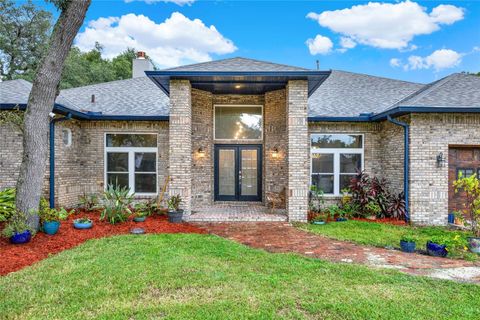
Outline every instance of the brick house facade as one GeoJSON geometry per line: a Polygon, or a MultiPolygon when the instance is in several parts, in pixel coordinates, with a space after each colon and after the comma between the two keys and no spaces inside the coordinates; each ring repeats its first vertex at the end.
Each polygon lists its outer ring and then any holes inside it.
{"type": "MultiPolygon", "coordinates": [[[[197,208],[208,208],[224,202],[246,205],[250,203],[265,205],[266,193],[286,191],[286,217],[290,221],[306,221],[309,185],[317,183],[325,188],[327,204],[338,202],[340,189],[352,175],[353,169],[361,169],[373,175],[386,178],[393,192],[408,191],[410,221],[419,224],[443,225],[447,223],[451,178],[448,171],[455,172],[454,161],[449,164],[448,154],[457,148],[480,148],[480,140],[475,133],[480,125],[479,79],[466,75],[452,75],[433,85],[425,85],[336,71],[323,72],[240,58],[236,58],[158,71],[146,71],[147,76],[62,91],[54,109],[57,117],[70,113],[74,119],[57,123],[55,134],[55,205],[73,207],[83,193],[101,193],[111,176],[143,191],[154,185],[149,192],[138,192],[140,198],[150,198],[159,193],[168,177],[168,193],[181,195],[187,216],[194,220],[197,208]],[[129,145],[108,145],[110,138],[124,135],[151,135],[156,144],[132,149],[129,145]],[[236,136],[228,137],[231,128],[227,125],[220,128],[220,119],[236,119],[239,126],[258,135],[251,140],[236,136]],[[227,137],[218,138],[216,130],[225,130],[227,137]],[[408,145],[404,141],[405,129],[409,133],[408,145]],[[401,121],[407,129],[395,123],[401,121]],[[445,162],[437,159],[443,154],[445,162]],[[405,166],[406,154],[410,159],[405,166]],[[154,156],[154,162],[146,160],[154,156]]],[[[21,132],[12,125],[4,124],[0,126],[0,189],[15,185],[21,159],[21,132]]],[[[6,112],[16,106],[24,107],[31,86],[22,79],[0,83],[0,107],[6,112]]],[[[45,193],[48,197],[49,173],[47,169],[45,180],[45,193]]]]}

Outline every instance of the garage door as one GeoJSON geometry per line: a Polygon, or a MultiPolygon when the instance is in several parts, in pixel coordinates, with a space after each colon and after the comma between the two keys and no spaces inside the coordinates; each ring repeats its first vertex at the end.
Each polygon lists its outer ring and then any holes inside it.
{"type": "Polygon", "coordinates": [[[453,186],[453,183],[461,172],[463,176],[469,176],[476,173],[479,177],[480,169],[480,147],[451,147],[449,150],[449,156],[448,160],[449,164],[449,212],[457,211],[464,208],[463,204],[465,201],[465,195],[462,193],[455,194],[453,186]]]}

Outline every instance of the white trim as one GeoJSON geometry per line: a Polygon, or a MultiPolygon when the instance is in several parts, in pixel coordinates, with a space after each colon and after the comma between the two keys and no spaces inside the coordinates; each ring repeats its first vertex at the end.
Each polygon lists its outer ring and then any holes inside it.
{"type": "Polygon", "coordinates": [[[250,142],[259,142],[263,141],[263,136],[264,132],[263,128],[264,122],[264,106],[262,105],[258,105],[244,104],[246,105],[235,104],[229,105],[231,104],[214,104],[213,107],[213,137],[214,141],[229,141],[250,142]],[[261,132],[261,137],[258,139],[218,139],[216,138],[215,113],[216,107],[260,107],[261,109],[261,124],[260,128],[261,132]]]}
{"type": "Polygon", "coordinates": [[[361,133],[347,132],[349,133],[337,132],[333,133],[317,132],[309,132],[310,154],[310,185],[312,185],[313,165],[313,159],[312,154],[333,154],[334,158],[333,160],[334,172],[332,173],[318,173],[321,174],[332,174],[334,177],[333,193],[326,193],[325,196],[328,197],[337,197],[341,195],[340,184],[340,175],[349,175],[340,173],[340,154],[361,154],[361,170],[364,171],[364,160],[365,138],[365,134],[361,133]],[[346,135],[356,135],[362,137],[362,147],[360,148],[312,148],[312,142],[311,135],[327,135],[331,136],[346,135]]]}
{"type": "Polygon", "coordinates": [[[135,193],[135,196],[145,197],[156,196],[158,193],[158,183],[159,185],[158,176],[158,133],[152,132],[142,132],[104,132],[104,188],[106,191],[107,185],[107,173],[128,173],[129,187],[132,193],[135,193]],[[155,174],[156,178],[155,189],[155,193],[139,193],[135,192],[135,153],[155,153],[155,172],[142,172],[137,174],[155,174]],[[138,135],[155,135],[157,142],[157,147],[107,147],[107,135],[111,134],[138,135]],[[128,153],[128,172],[115,172],[113,171],[107,172],[107,153],[128,153]]]}

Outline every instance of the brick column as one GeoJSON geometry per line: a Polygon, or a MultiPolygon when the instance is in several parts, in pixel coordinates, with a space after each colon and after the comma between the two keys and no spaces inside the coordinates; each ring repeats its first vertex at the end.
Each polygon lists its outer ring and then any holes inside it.
{"type": "Polygon", "coordinates": [[[187,215],[191,213],[192,193],[192,138],[192,118],[191,95],[191,86],[189,80],[170,80],[170,104],[169,127],[169,174],[170,178],[169,189],[169,196],[178,194],[182,197],[183,201],[181,206],[187,215]]]}
{"type": "Polygon", "coordinates": [[[309,161],[309,148],[307,112],[308,90],[308,82],[303,80],[290,80],[287,86],[287,101],[286,105],[287,113],[287,143],[288,153],[287,158],[288,170],[287,213],[288,211],[289,221],[298,221],[307,222],[308,198],[310,168],[309,161]]]}

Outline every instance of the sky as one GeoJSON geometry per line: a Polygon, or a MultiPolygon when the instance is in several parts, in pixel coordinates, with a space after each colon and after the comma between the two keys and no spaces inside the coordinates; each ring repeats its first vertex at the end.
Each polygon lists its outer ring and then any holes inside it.
{"type": "MultiPolygon", "coordinates": [[[[424,83],[434,81],[454,72],[480,72],[480,1],[398,1],[380,2],[370,1],[238,1],[166,0],[93,0],[84,23],[74,43],[83,51],[89,51],[97,41],[104,46],[104,57],[112,57],[129,47],[146,52],[159,68],[240,56],[314,69],[318,59],[321,70],[336,69],[424,83]]],[[[41,1],[36,1],[41,5],[59,16],[53,7],[41,1]]]]}

